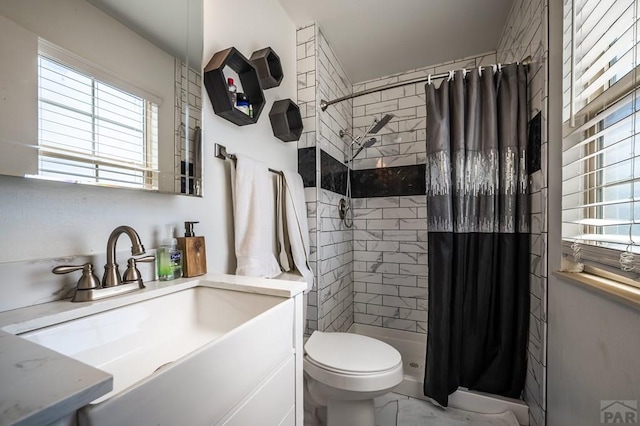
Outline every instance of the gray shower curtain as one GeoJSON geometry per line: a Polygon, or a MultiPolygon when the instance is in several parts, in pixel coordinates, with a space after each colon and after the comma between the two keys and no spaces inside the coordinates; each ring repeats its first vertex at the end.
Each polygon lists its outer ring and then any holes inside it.
{"type": "Polygon", "coordinates": [[[488,68],[480,74],[476,68],[465,76],[458,71],[451,81],[444,81],[437,90],[431,83],[426,86],[427,112],[427,207],[428,229],[428,331],[424,393],[443,406],[448,406],[448,396],[460,387],[518,398],[524,386],[529,312],[529,216],[528,177],[526,167],[526,71],[523,65],[512,64],[495,73],[488,68]]]}

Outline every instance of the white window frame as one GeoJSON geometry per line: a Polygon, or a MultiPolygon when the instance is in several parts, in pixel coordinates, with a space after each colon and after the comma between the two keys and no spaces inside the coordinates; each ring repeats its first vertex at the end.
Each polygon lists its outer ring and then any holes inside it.
{"type": "MultiPolygon", "coordinates": [[[[129,162],[98,155],[87,155],[83,152],[57,149],[54,145],[47,147],[39,137],[39,154],[38,169],[40,178],[50,179],[42,175],[41,160],[51,159],[72,160],[95,168],[95,172],[90,178],[88,174],[72,181],[88,184],[158,190],[159,181],[158,158],[158,113],[161,103],[161,99],[150,93],[120,79],[107,70],[44,40],[40,38],[38,57],[44,58],[87,78],[91,79],[93,85],[100,84],[107,85],[124,93],[141,99],[144,103],[144,123],[142,153],[143,163],[133,161],[129,162]],[[101,166],[107,173],[114,173],[108,168],[114,168],[136,174],[141,173],[139,178],[106,179],[101,176],[100,171],[101,166]]],[[[96,110],[86,116],[96,120],[96,110]]],[[[38,99],[38,109],[40,112],[41,102],[49,102],[38,99]]],[[[63,178],[65,182],[70,178],[63,178]]],[[[40,131],[40,118],[38,126],[40,131]]]]}
{"type": "MultiPolygon", "coordinates": [[[[581,93],[580,110],[576,111],[575,51],[575,1],[569,0],[564,3],[572,6],[571,12],[564,10],[565,23],[569,22],[564,31],[572,40],[564,40],[563,63],[569,67],[568,73],[565,67],[564,77],[569,86],[565,85],[563,92],[565,96],[563,116],[566,120],[563,125],[563,151],[571,144],[570,135],[581,129],[595,128],[608,117],[601,113],[611,111],[617,102],[634,93],[639,94],[640,58],[635,57],[635,68],[615,82],[610,80],[608,86],[601,90],[589,89],[593,92],[587,100],[581,93]]],[[[640,287],[640,235],[633,237],[633,244],[616,245],[609,243],[607,247],[591,239],[589,229],[595,233],[596,226],[591,227],[583,224],[585,240],[568,240],[563,229],[562,252],[568,259],[578,261],[584,264],[585,272],[615,280],[636,287],[640,287]]],[[[585,161],[586,169],[582,170],[583,188],[580,201],[574,205],[566,205],[570,197],[565,200],[565,182],[563,177],[563,211],[583,204],[581,218],[588,220],[604,219],[599,212],[602,206],[588,207],[589,203],[599,203],[598,194],[601,189],[598,174],[602,173],[597,164],[599,160],[598,147],[602,142],[602,137],[596,137],[583,145],[579,159],[584,159],[593,154],[592,160],[585,161]]],[[[594,82],[601,75],[606,75],[606,70],[614,65],[611,62],[603,65],[602,70],[590,70],[594,82]]],[[[635,138],[640,144],[640,130],[633,127],[635,138]]],[[[638,35],[638,21],[634,21],[631,31],[638,35]]],[[[637,51],[640,40],[634,39],[634,44],[631,49],[637,51]]],[[[609,27],[603,26],[596,29],[604,35],[609,27]]],[[[640,178],[640,170],[633,169],[633,178],[640,178]]],[[[633,217],[633,224],[640,225],[640,218],[633,217]]],[[[633,209],[636,200],[633,196],[629,207],[633,209]]],[[[634,7],[637,12],[639,0],[634,0],[634,7]]],[[[563,215],[563,228],[567,225],[563,215]]],[[[630,121],[632,126],[635,120],[632,116],[630,121]]],[[[633,96],[631,102],[635,103],[637,99],[633,96]]],[[[640,158],[638,153],[635,158],[640,158]]]]}

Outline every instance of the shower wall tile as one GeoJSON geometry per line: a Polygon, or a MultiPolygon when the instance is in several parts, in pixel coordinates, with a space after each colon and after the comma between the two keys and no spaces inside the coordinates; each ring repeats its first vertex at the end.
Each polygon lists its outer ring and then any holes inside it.
{"type": "MultiPolygon", "coordinates": [[[[425,164],[419,164],[400,167],[391,167],[357,170],[352,171],[352,193],[354,198],[360,198],[421,195],[426,193],[425,168],[425,164]]],[[[406,217],[417,217],[415,215],[406,217]]]]}
{"type": "Polygon", "coordinates": [[[314,145],[313,147],[301,148],[298,149],[298,172],[302,178],[304,187],[316,187],[316,149],[314,145]]]}
{"type": "Polygon", "coordinates": [[[316,123],[315,145],[320,150],[317,156],[318,208],[318,266],[317,277],[319,297],[318,302],[318,331],[345,331],[354,323],[353,248],[353,231],[345,226],[338,213],[338,204],[346,190],[346,178],[347,168],[344,163],[345,152],[349,146],[340,136],[341,129],[352,134],[352,117],[353,103],[349,101],[334,105],[324,112],[316,107],[322,99],[328,100],[351,94],[352,86],[335,54],[320,31],[316,29],[316,86],[314,108],[316,123]]]}
{"type": "Polygon", "coordinates": [[[305,197],[307,212],[310,246],[309,264],[314,274],[315,280],[314,288],[307,294],[307,317],[305,327],[305,334],[309,334],[318,329],[318,276],[317,272],[318,256],[318,231],[317,184],[318,162],[316,151],[316,116],[315,111],[316,63],[316,29],[315,24],[297,30],[297,64],[298,102],[303,120],[304,130],[298,142],[298,170],[302,177],[305,187],[305,197]],[[308,96],[311,91],[312,97],[308,96]]]}
{"type": "Polygon", "coordinates": [[[418,208],[426,205],[426,195],[362,198],[354,210],[353,246],[354,254],[354,287],[357,310],[353,320],[358,323],[426,334],[427,308],[427,293],[426,282],[427,274],[426,241],[420,241],[419,233],[426,231],[426,217],[418,217],[418,208]],[[416,229],[399,229],[404,225],[416,229]]]}
{"type": "MultiPolygon", "coordinates": [[[[317,100],[329,100],[348,95],[352,93],[352,86],[335,54],[322,34],[319,30],[317,47],[318,55],[317,61],[318,77],[317,100]]],[[[348,146],[347,140],[340,137],[340,129],[352,134],[352,114],[353,104],[350,100],[333,105],[324,112],[319,112],[319,133],[318,140],[324,150],[339,160],[343,159],[348,146]]]]}
{"type": "MultiPolygon", "coordinates": [[[[376,135],[377,143],[366,149],[354,162],[354,169],[358,170],[418,165],[426,163],[426,112],[425,83],[418,83],[362,96],[353,99],[353,131],[355,135],[363,134],[375,118],[379,119],[386,113],[394,114],[394,118],[376,135]]],[[[456,69],[476,67],[488,61],[495,63],[495,52],[412,70],[406,72],[358,83],[353,85],[353,92],[426,77],[430,74],[456,69]]],[[[439,84],[438,80],[433,84],[439,84]]]]}
{"type": "Polygon", "coordinates": [[[347,166],[343,163],[335,159],[334,157],[322,150],[320,151],[321,156],[320,162],[321,172],[321,188],[344,195],[346,193],[347,173],[347,166]]]}
{"type": "Polygon", "coordinates": [[[530,424],[536,426],[544,426],[546,422],[546,383],[547,299],[546,295],[547,277],[547,186],[547,107],[548,85],[546,67],[548,55],[548,40],[546,23],[548,18],[548,0],[515,0],[498,45],[497,61],[503,63],[521,61],[531,55],[531,61],[528,72],[529,120],[534,118],[532,131],[541,143],[536,146],[537,152],[529,152],[529,158],[538,160],[532,164],[534,173],[530,175],[531,207],[530,296],[531,294],[527,374],[523,397],[530,407],[530,424]]]}

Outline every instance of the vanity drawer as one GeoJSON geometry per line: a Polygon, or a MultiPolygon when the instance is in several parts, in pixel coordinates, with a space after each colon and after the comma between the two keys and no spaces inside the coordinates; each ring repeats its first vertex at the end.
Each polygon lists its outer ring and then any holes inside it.
{"type": "Polygon", "coordinates": [[[292,354],[277,370],[254,390],[245,401],[241,403],[227,419],[217,424],[226,426],[267,425],[292,424],[295,402],[295,358],[292,354]],[[288,417],[292,419],[287,421],[288,417]]]}

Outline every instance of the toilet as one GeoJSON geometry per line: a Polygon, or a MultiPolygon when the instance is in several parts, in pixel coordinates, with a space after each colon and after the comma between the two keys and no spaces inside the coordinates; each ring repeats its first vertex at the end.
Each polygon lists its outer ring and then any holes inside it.
{"type": "Polygon", "coordinates": [[[305,344],[304,369],[306,384],[306,391],[311,399],[319,405],[327,407],[327,426],[375,426],[375,411],[373,399],[388,392],[403,380],[403,367],[400,353],[390,345],[370,337],[351,333],[329,332],[314,331],[305,344]]]}

